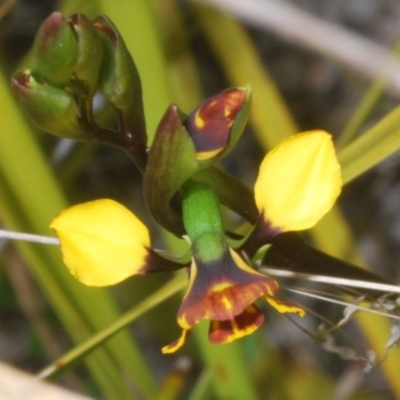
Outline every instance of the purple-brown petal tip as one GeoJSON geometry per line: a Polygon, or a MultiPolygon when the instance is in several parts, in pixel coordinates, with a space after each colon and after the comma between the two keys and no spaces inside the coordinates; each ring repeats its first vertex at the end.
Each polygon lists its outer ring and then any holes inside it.
{"type": "Polygon", "coordinates": [[[222,259],[203,263],[199,260],[192,263],[191,274],[191,282],[189,288],[178,312],[178,323],[184,329],[189,329],[204,319],[215,321],[231,320],[242,312],[257,299],[261,297],[274,295],[278,288],[277,283],[272,279],[253,270],[242,260],[238,254],[232,250],[226,252],[222,259]]]}
{"type": "Polygon", "coordinates": [[[246,308],[243,312],[231,320],[219,321],[211,321],[209,335],[209,339],[211,343],[218,344],[230,343],[238,339],[251,334],[263,324],[264,316],[258,308],[253,304],[246,308]]]}

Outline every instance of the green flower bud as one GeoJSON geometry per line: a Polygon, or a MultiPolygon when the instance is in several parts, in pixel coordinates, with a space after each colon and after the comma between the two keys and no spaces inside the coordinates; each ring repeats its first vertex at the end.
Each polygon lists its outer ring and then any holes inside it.
{"type": "Polygon", "coordinates": [[[64,19],[60,13],[56,12],[48,17],[41,26],[37,34],[34,42],[32,51],[35,64],[34,68],[35,72],[54,84],[62,85],[67,83],[71,78],[77,58],[78,47],[75,34],[69,23],[64,19]]]}
{"type": "Polygon", "coordinates": [[[125,136],[130,138],[129,150],[129,154],[133,157],[139,168],[144,169],[147,157],[147,137],[143,107],[141,83],[137,69],[121,35],[111,21],[103,15],[96,17],[92,20],[93,24],[102,40],[104,52],[99,81],[99,90],[110,103],[114,109],[120,125],[120,130],[125,136]]]}
{"type": "Polygon", "coordinates": [[[77,79],[86,84],[91,95],[96,92],[103,55],[103,45],[97,31],[89,19],[84,15],[80,13],[77,13],[70,16],[67,21],[74,31],[77,42],[77,56],[73,71],[77,79]]]}
{"type": "Polygon", "coordinates": [[[12,78],[12,85],[20,103],[28,116],[35,125],[40,129],[58,136],[75,139],[91,139],[90,131],[86,130],[83,124],[79,119],[79,109],[73,96],[62,89],[49,85],[34,78],[29,70],[15,72],[12,78]]]}
{"type": "Polygon", "coordinates": [[[103,45],[97,31],[93,26],[91,22],[85,15],[78,13],[72,15],[66,19],[59,13],[55,12],[42,25],[39,30],[33,46],[34,66],[32,69],[36,75],[39,75],[54,85],[61,86],[73,86],[74,90],[80,89],[86,91],[88,96],[93,96],[96,91],[103,53],[103,45]]]}
{"type": "Polygon", "coordinates": [[[104,56],[100,80],[100,89],[106,98],[116,107],[120,109],[126,108],[128,104],[137,103],[141,102],[141,84],[138,72],[131,56],[122,37],[117,29],[109,19],[102,15],[93,18],[94,27],[98,30],[104,46],[104,56]]]}
{"type": "Polygon", "coordinates": [[[134,134],[146,136],[143,108],[141,83],[138,71],[121,35],[111,21],[101,14],[93,20],[94,26],[98,30],[103,42],[104,50],[104,55],[99,84],[99,89],[115,108],[121,111],[129,126],[130,130],[134,129],[134,134]]]}

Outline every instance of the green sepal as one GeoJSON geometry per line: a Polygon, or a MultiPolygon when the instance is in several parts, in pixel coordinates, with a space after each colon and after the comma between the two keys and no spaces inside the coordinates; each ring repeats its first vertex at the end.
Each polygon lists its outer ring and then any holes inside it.
{"type": "Polygon", "coordinates": [[[99,15],[92,20],[94,26],[98,32],[102,42],[104,55],[100,73],[99,86],[99,90],[110,103],[114,109],[119,122],[120,128],[119,130],[132,136],[132,147],[129,151],[139,168],[143,170],[146,163],[146,158],[147,136],[143,106],[141,80],[135,64],[128,50],[122,37],[115,26],[108,18],[103,15],[99,15]]]}
{"type": "Polygon", "coordinates": [[[66,84],[70,81],[74,66],[77,60],[78,46],[74,32],[72,28],[59,12],[53,12],[42,24],[37,34],[33,45],[32,52],[34,63],[34,68],[32,68],[36,73],[53,84],[62,86],[66,84]]]}
{"type": "Polygon", "coordinates": [[[69,93],[61,89],[36,80],[29,70],[17,71],[12,78],[12,86],[17,97],[23,109],[34,124],[40,129],[46,132],[62,137],[81,140],[87,140],[91,139],[91,133],[83,122],[79,120],[79,109],[73,96],[69,93]]]}
{"type": "Polygon", "coordinates": [[[73,78],[78,80],[84,85],[88,92],[89,96],[93,96],[97,90],[98,82],[102,60],[103,60],[103,45],[101,40],[97,31],[93,26],[92,22],[82,13],[74,13],[66,19],[74,31],[77,43],[77,55],[73,69],[74,74],[73,78]]]}
{"type": "Polygon", "coordinates": [[[149,211],[153,217],[159,224],[179,237],[185,234],[185,230],[183,224],[181,214],[181,206],[179,196],[173,196],[179,191],[181,187],[199,168],[196,158],[196,151],[192,141],[187,131],[183,125],[176,105],[171,105],[167,110],[162,119],[157,129],[152,146],[149,151],[147,165],[144,176],[144,195],[149,211]]]}

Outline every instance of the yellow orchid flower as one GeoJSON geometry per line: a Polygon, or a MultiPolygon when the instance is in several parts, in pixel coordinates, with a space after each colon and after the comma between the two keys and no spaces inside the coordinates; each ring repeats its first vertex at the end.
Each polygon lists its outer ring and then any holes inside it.
{"type": "MultiPolygon", "coordinates": [[[[212,224],[199,223],[191,232],[190,223],[188,233],[192,243],[192,256],[189,286],[178,312],[177,320],[182,330],[181,337],[161,350],[165,353],[172,353],[182,346],[191,330],[203,319],[210,320],[209,340],[213,343],[227,343],[252,333],[262,324],[264,317],[254,302],[261,297],[281,313],[292,312],[304,316],[304,310],[295,305],[274,298],[279,288],[275,280],[256,271],[248,265],[243,257],[246,253],[246,245],[236,250],[228,247],[219,212],[212,214],[212,224]],[[212,226],[211,231],[203,232],[206,226],[212,226]]],[[[258,247],[270,242],[272,237],[282,232],[310,228],[331,208],[340,192],[341,186],[340,168],[336,158],[330,135],[323,131],[310,131],[287,138],[264,157],[255,186],[255,201],[260,213],[260,218],[247,240],[251,246],[254,241],[258,247]]],[[[152,250],[148,230],[136,216],[120,204],[108,199],[103,199],[74,206],[62,212],[51,224],[60,240],[65,263],[74,277],[81,282],[93,286],[103,286],[115,284],[133,275],[159,271],[175,270],[190,265],[177,263],[165,259],[152,250]]],[[[203,210],[191,206],[192,219],[201,219],[203,210]]],[[[212,194],[213,200],[203,208],[215,207],[219,210],[219,204],[212,194]]],[[[184,200],[184,220],[189,219],[184,200]]],[[[209,190],[206,185],[206,198],[209,190]]]]}

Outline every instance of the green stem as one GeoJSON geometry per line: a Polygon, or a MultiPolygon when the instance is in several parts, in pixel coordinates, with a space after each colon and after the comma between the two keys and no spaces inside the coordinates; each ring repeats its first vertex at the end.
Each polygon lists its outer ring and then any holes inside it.
{"type": "Polygon", "coordinates": [[[228,246],[222,222],[218,199],[210,187],[205,184],[190,180],[183,185],[183,216],[185,229],[191,241],[192,245],[193,254],[204,262],[219,259],[222,257],[228,246]]]}
{"type": "MultiPolygon", "coordinates": [[[[192,250],[194,258],[207,262],[212,260],[221,259],[228,246],[222,222],[218,198],[210,187],[206,184],[189,180],[182,187],[183,207],[183,216],[185,229],[192,243],[192,250]]],[[[254,400],[258,398],[244,357],[239,343],[235,343],[220,345],[210,345],[207,338],[207,324],[199,324],[194,330],[194,334],[200,347],[203,360],[210,369],[213,388],[218,399],[226,399],[235,400],[239,399],[254,400]]],[[[209,376],[207,377],[203,391],[207,392],[209,376]]]]}
{"type": "Polygon", "coordinates": [[[224,230],[222,224],[220,210],[218,200],[214,193],[208,185],[190,180],[183,185],[183,215],[185,227],[190,239],[193,241],[206,232],[223,234],[224,230]]]}

